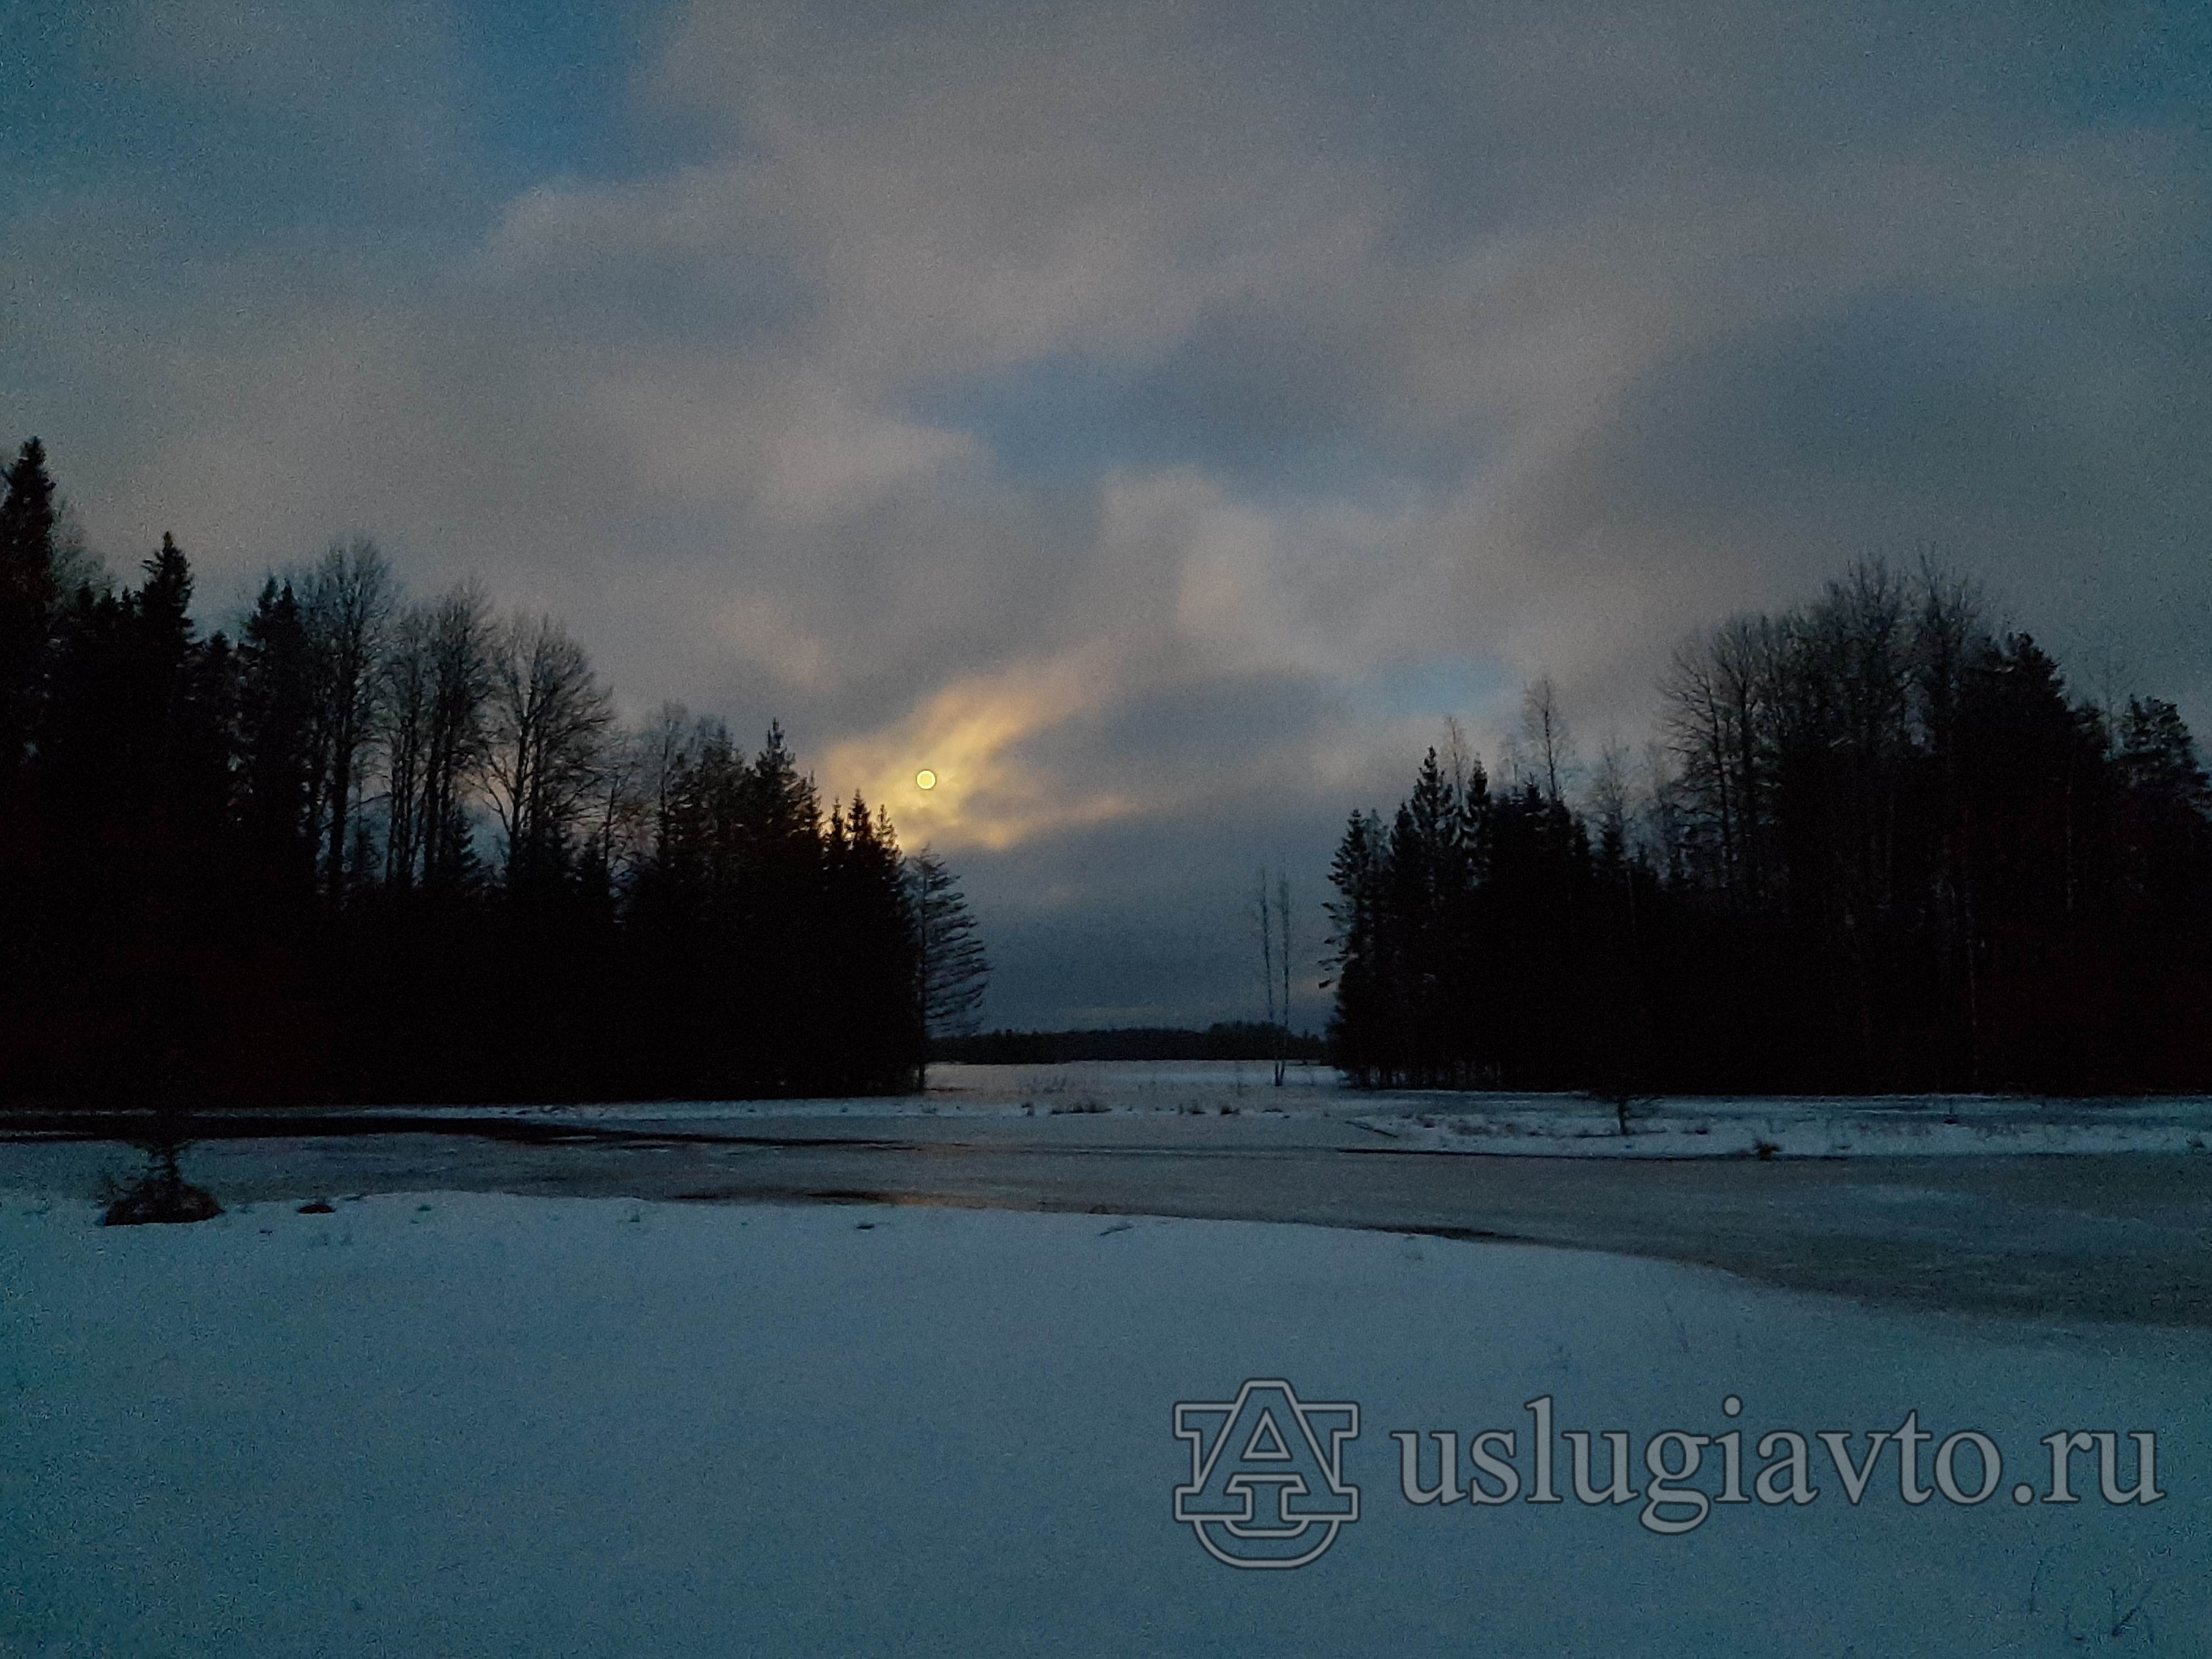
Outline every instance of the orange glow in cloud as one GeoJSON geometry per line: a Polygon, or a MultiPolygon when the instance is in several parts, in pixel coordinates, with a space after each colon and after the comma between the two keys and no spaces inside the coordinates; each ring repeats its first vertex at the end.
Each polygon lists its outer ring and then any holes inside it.
{"type": "Polygon", "coordinates": [[[955,680],[888,728],[832,746],[823,773],[842,793],[857,785],[870,800],[887,805],[905,846],[1009,848],[1051,830],[1091,824],[1134,812],[1138,804],[1125,794],[1037,775],[1011,752],[1022,740],[1080,715],[1111,689],[1097,652],[1084,651],[955,680]]]}

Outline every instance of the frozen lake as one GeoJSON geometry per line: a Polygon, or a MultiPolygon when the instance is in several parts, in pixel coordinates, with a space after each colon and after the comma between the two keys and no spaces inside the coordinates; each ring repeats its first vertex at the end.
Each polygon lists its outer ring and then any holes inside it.
{"type": "Polygon", "coordinates": [[[1661,1158],[1988,1156],[2146,1152],[2202,1153],[2212,1141],[2212,1097],[2080,1099],[1998,1096],[1639,1097],[1630,1103],[1626,1134],[1617,1106],[1582,1095],[1350,1089],[1330,1066],[1292,1064],[1277,1089],[1268,1063],[1103,1061],[1029,1066],[938,1064],[925,1093],[845,1101],[699,1102],[508,1109],[563,1114],[584,1123],[711,1122],[825,1117],[1183,1116],[1282,1115],[1362,1129],[1427,1150],[1505,1156],[1661,1158]]]}
{"type": "MultiPolygon", "coordinates": [[[[2212,1103],[2201,1098],[2098,1102],[1947,1097],[1867,1100],[1671,1100],[1638,1103],[1625,1137],[1611,1107],[1578,1097],[1355,1091],[1325,1067],[1295,1067],[1278,1091],[1263,1064],[1118,1062],[1036,1067],[937,1066],[927,1094],[857,1100],[554,1105],[480,1109],[394,1108],[230,1122],[186,1153],[187,1173],[226,1202],[395,1192],[470,1191],[743,1203],[838,1200],[1308,1223],[1568,1246],[1722,1268],[1764,1283],[1899,1305],[2177,1326],[2212,1326],[2212,1103]]],[[[137,1156],[113,1141],[0,1136],[0,1187],[88,1204],[106,1176],[131,1174],[137,1156]]]]}
{"type": "MultiPolygon", "coordinates": [[[[0,1652],[91,1655],[1179,1653],[1862,1654],[2200,1653],[2212,1619],[2212,1450],[2202,1403],[2212,1346],[2212,1174],[2203,1101],[1668,1101],[1639,1103],[1625,1137],[1612,1108],[1574,1097],[1357,1093],[1315,1067],[1274,1090],[1262,1065],[939,1067],[927,1094],[888,1099],[314,1113],[207,1126],[183,1164],[229,1211],[196,1226],[100,1229],[96,1194],[138,1161],[119,1141],[9,1129],[0,1149],[0,1652]],[[1171,1512],[1176,1486],[1203,1492],[1174,1406],[1226,1425],[1254,1378],[1362,1409],[1338,1472],[1362,1506],[1321,1558],[1293,1572],[1235,1571],[1171,1512]],[[1764,1434],[1805,1437],[1809,1497],[1732,1502],[1709,1461],[1700,1524],[1666,1535],[1652,1497],[1576,1496],[1569,1441],[1553,1437],[1561,1504],[1408,1502],[1397,1431],[1417,1436],[1413,1489],[1442,1492],[1442,1433],[1471,1492],[1474,1435],[1510,1431],[1532,1495],[1538,1396],[1575,1432],[1632,1434],[1636,1492],[1662,1481],[1640,1459],[1669,1430],[1717,1448],[1739,1399],[1748,1483],[1764,1434]],[[1981,1503],[1928,1498],[1934,1452],[1873,1443],[1911,1413],[1938,1437],[1984,1435],[2004,1466],[1981,1503]],[[2118,1487],[2140,1477],[2131,1434],[2155,1436],[2155,1503],[2107,1503],[2088,1449],[2070,1464],[2076,1504],[2055,1497],[2046,1436],[2112,1433],[2118,1487]],[[1869,1475],[1854,1502],[1825,1431],[1869,1475]]],[[[1958,1492],[1984,1484],[1972,1445],[1946,1468],[1958,1492]]]]}

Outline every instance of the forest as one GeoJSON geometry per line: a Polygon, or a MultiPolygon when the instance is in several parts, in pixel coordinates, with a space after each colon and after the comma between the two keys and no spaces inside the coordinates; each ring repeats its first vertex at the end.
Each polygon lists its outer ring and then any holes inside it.
{"type": "Polygon", "coordinates": [[[932,1044],[933,1058],[976,1064],[1041,1065],[1089,1061],[1271,1061],[1279,1057],[1304,1062],[1326,1060],[1328,1053],[1322,1039],[1266,1022],[1215,1022],[1204,1030],[1159,1027],[1133,1027],[1043,1031],[998,1030],[942,1039],[932,1044]]]}
{"type": "Polygon", "coordinates": [[[1370,1085],[1586,1089],[1623,1102],[1652,1092],[2154,1091],[2212,1088],[2212,790],[2178,708],[2154,696],[2081,696],[2032,636],[1993,627],[1985,596],[1930,561],[1909,572],[1875,561],[1850,569],[1800,609],[1737,617],[1680,647],[1663,685],[1660,728],[1640,760],[1613,744],[1589,768],[1577,763],[1553,687],[1539,679],[1495,785],[1456,737],[1426,756],[1395,815],[1353,814],[1332,866],[1332,1052],[1355,1080],[1370,1085]]]}
{"type": "Polygon", "coordinates": [[[828,1094],[913,1087],[930,1040],[972,1030],[989,966],[955,876],[928,848],[902,855],[888,816],[858,796],[825,806],[776,726],[747,755],[721,724],[668,704],[637,729],[624,729],[582,646],[550,617],[499,614],[473,583],[412,602],[373,543],[337,544],[313,565],[270,574],[233,637],[195,623],[191,563],[168,537],[126,586],[87,554],[35,438],[21,446],[0,502],[0,1101],[91,1109],[340,1102],[501,1102],[828,1094]]]}
{"type": "MultiPolygon", "coordinates": [[[[887,815],[858,797],[826,804],[774,724],[754,750],[673,703],[626,727],[582,646],[550,617],[497,611],[475,583],[413,600],[374,544],[357,539],[268,578],[231,633],[198,624],[187,555],[167,538],[125,584],[88,554],[33,439],[9,466],[0,511],[0,1102],[77,1106],[571,1100],[857,1093],[914,1086],[928,1059],[1066,1059],[1048,1037],[975,1034],[988,964],[955,875],[927,848],[904,854],[887,815]]],[[[1656,1092],[2137,1091],[2212,1088],[2212,787],[2178,708],[2153,696],[2082,696],[2030,635],[1996,627],[1984,594],[1931,562],[1907,571],[1869,562],[1791,611],[1736,617],[1681,646],[1662,684],[1660,726],[1639,757],[1616,743],[1583,764],[1550,682],[1535,683],[1494,781],[1456,732],[1425,757],[1395,816],[1354,812],[1332,866],[1329,1057],[1366,1086],[1589,1090],[1623,1100],[1656,1092]]],[[[1174,1050],[1226,1054],[1249,1033],[1222,1027],[1174,1050]]]]}

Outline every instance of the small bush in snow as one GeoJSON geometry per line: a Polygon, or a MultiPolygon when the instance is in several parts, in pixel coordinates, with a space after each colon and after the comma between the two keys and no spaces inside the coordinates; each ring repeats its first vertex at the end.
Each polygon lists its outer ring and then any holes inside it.
{"type": "Polygon", "coordinates": [[[177,1162],[184,1142],[167,1139],[148,1145],[149,1167],[137,1181],[125,1188],[108,1182],[110,1200],[102,1218],[105,1225],[191,1223],[222,1215],[222,1208],[209,1192],[184,1182],[177,1162]]]}

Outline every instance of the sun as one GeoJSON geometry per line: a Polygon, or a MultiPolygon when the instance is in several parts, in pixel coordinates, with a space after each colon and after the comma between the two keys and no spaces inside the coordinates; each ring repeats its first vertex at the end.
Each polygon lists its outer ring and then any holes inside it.
{"type": "Polygon", "coordinates": [[[924,769],[915,774],[915,784],[921,790],[927,791],[934,788],[938,781],[937,775],[933,769],[924,769]]]}

